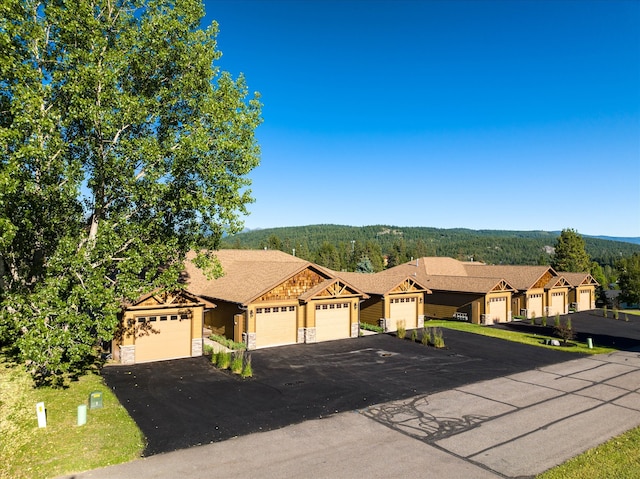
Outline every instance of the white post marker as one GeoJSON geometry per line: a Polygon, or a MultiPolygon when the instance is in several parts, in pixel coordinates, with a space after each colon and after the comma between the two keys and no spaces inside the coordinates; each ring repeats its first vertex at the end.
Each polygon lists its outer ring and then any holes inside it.
{"type": "Polygon", "coordinates": [[[46,419],[46,411],[45,407],[44,402],[39,402],[36,404],[36,408],[38,423],[38,427],[41,428],[45,428],[47,420],[46,419]]]}

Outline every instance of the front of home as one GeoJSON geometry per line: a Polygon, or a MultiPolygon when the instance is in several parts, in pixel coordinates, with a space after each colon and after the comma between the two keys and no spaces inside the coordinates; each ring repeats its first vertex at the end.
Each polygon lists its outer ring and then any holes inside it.
{"type": "Polygon", "coordinates": [[[112,345],[113,359],[128,364],[202,355],[203,329],[244,344],[251,349],[352,338],[358,336],[360,322],[382,326],[384,331],[396,331],[399,326],[410,329],[423,327],[425,319],[437,318],[462,320],[487,325],[512,321],[517,316],[526,318],[567,314],[570,309],[581,311],[595,307],[595,289],[598,283],[587,273],[558,273],[548,266],[494,266],[439,257],[425,257],[373,274],[336,272],[277,250],[221,250],[214,253],[224,273],[219,279],[210,277],[194,264],[195,252],[188,255],[183,276],[185,291],[148,294],[124,309],[120,327],[112,345]]]}
{"type": "Polygon", "coordinates": [[[111,349],[114,360],[124,364],[131,364],[199,356],[203,353],[203,323],[204,311],[215,306],[193,295],[187,291],[176,291],[174,292],[157,292],[146,295],[126,307],[121,315],[120,325],[112,342],[111,349]]]}
{"type": "Polygon", "coordinates": [[[331,271],[314,264],[279,251],[269,250],[222,250],[215,253],[225,274],[219,279],[209,279],[188,260],[186,266],[186,279],[191,290],[201,297],[216,304],[216,308],[206,311],[204,319],[205,326],[213,331],[235,341],[245,343],[249,349],[300,343],[308,343],[356,337],[359,331],[359,303],[368,296],[355,287],[335,276],[331,271]]]}

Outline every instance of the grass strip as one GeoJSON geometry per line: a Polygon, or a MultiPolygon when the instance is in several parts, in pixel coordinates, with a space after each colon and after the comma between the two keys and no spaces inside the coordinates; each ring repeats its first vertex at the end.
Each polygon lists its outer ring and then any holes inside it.
{"type": "Polygon", "coordinates": [[[610,353],[617,350],[611,348],[595,346],[590,349],[586,343],[575,340],[570,341],[577,345],[573,347],[554,346],[543,344],[546,339],[558,339],[557,337],[551,336],[526,333],[495,328],[464,322],[442,320],[430,320],[425,322],[425,326],[434,326],[477,334],[501,339],[546,348],[573,353],[598,354],[610,353]]]}
{"type": "Polygon", "coordinates": [[[538,479],[635,479],[640,477],[640,428],[636,428],[612,439],[605,443],[569,460],[565,463],[537,476],[538,479]]]}
{"type": "Polygon", "coordinates": [[[141,456],[145,442],[140,430],[99,375],[90,373],[71,383],[65,389],[34,388],[31,378],[22,368],[12,362],[0,351],[0,435],[1,479],[48,478],[130,461],[141,456]],[[83,426],[77,426],[78,405],[88,404],[89,395],[94,391],[101,391],[103,407],[99,409],[87,409],[87,423],[83,426]],[[36,413],[37,402],[44,402],[47,414],[47,428],[39,428],[36,413]]]}

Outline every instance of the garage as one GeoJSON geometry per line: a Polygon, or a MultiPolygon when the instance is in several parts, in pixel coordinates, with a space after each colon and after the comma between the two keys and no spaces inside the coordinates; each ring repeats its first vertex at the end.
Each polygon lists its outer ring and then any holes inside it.
{"type": "Polygon", "coordinates": [[[350,303],[339,302],[337,303],[324,303],[315,305],[316,340],[319,342],[324,341],[339,339],[349,338],[351,334],[350,315],[350,311],[349,307],[350,303]]]}
{"type": "Polygon", "coordinates": [[[489,309],[488,313],[489,321],[487,321],[487,325],[488,324],[504,322],[508,321],[507,300],[507,297],[499,297],[495,298],[489,298],[489,309]]]}
{"type": "Polygon", "coordinates": [[[578,303],[578,311],[585,311],[591,309],[591,294],[590,290],[586,289],[587,290],[579,290],[578,303]]]}
{"type": "Polygon", "coordinates": [[[528,304],[528,318],[535,317],[541,317],[543,313],[543,295],[540,293],[536,294],[529,295],[528,304]]]}
{"type": "Polygon", "coordinates": [[[268,307],[256,309],[256,347],[259,348],[297,343],[297,331],[296,310],[296,306],[283,306],[281,307],[268,307]]]}
{"type": "Polygon", "coordinates": [[[400,321],[404,321],[405,329],[413,329],[417,327],[417,302],[415,297],[400,298],[391,298],[390,303],[390,320],[387,321],[387,331],[397,331],[397,326],[400,321]]]}
{"type": "Polygon", "coordinates": [[[549,315],[554,316],[558,314],[565,314],[565,292],[552,292],[550,304],[549,309],[549,315]]]}
{"type": "Polygon", "coordinates": [[[139,363],[189,357],[191,356],[191,320],[187,314],[168,314],[166,315],[142,316],[136,317],[135,362],[139,363]]]}

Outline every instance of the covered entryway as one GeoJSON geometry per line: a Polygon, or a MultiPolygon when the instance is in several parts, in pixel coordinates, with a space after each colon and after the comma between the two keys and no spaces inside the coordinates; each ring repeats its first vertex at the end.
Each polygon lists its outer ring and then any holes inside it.
{"type": "Polygon", "coordinates": [[[551,292],[551,299],[549,309],[549,315],[554,316],[558,314],[565,314],[565,292],[551,292]]]}
{"type": "Polygon", "coordinates": [[[584,290],[579,290],[578,303],[578,311],[583,311],[590,310],[592,301],[591,300],[591,291],[588,289],[584,290]]]}
{"type": "Polygon", "coordinates": [[[505,322],[508,320],[507,297],[496,297],[494,298],[489,298],[489,307],[488,316],[489,320],[487,324],[497,323],[501,322],[505,322]]]}
{"type": "Polygon", "coordinates": [[[527,312],[528,318],[535,317],[541,317],[543,313],[543,297],[542,293],[536,293],[538,294],[533,294],[529,296],[528,301],[528,305],[527,312]]]}
{"type": "Polygon", "coordinates": [[[351,336],[350,313],[350,303],[344,302],[336,303],[324,303],[315,305],[316,340],[319,342],[331,340],[348,338],[351,336]]]}
{"type": "Polygon", "coordinates": [[[142,316],[136,317],[135,363],[191,357],[191,320],[188,314],[174,314],[172,315],[142,316]]]}
{"type": "Polygon", "coordinates": [[[296,306],[283,306],[281,307],[268,307],[256,309],[256,348],[292,344],[296,343],[297,337],[296,306]]]}
{"type": "Polygon", "coordinates": [[[400,321],[404,321],[405,329],[413,329],[417,327],[417,302],[415,297],[403,297],[399,298],[390,298],[390,318],[387,322],[387,331],[397,331],[397,326],[400,321]]]}

